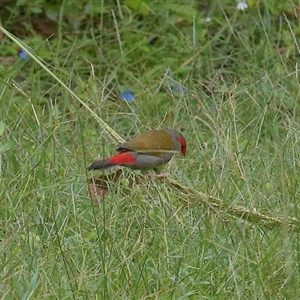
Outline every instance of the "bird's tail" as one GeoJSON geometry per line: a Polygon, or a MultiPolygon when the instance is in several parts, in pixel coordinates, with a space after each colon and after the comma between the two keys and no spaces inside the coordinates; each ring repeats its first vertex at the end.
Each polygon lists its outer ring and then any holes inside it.
{"type": "Polygon", "coordinates": [[[105,159],[97,161],[96,161],[91,164],[87,169],[90,170],[103,170],[113,167],[115,164],[109,161],[109,159],[105,159]]]}

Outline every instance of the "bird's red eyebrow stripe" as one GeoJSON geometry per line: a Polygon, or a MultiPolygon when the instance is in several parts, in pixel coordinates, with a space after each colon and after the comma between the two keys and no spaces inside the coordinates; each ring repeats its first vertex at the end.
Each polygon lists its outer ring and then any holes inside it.
{"type": "Polygon", "coordinates": [[[113,164],[115,165],[120,164],[124,164],[124,163],[132,165],[134,165],[135,161],[134,158],[131,153],[125,152],[121,152],[123,153],[119,153],[113,156],[108,159],[108,162],[113,164]]]}
{"type": "Polygon", "coordinates": [[[185,157],[186,153],[186,142],[183,138],[179,136],[180,137],[175,138],[178,140],[182,147],[182,153],[185,157]]]}
{"type": "Polygon", "coordinates": [[[181,145],[185,145],[185,143],[186,143],[184,139],[180,137],[175,138],[179,141],[181,145]]]}

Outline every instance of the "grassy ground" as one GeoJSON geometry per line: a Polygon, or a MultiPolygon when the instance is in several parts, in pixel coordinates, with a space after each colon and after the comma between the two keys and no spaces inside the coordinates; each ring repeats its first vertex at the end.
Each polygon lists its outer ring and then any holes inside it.
{"type": "MultiPolygon", "coordinates": [[[[58,34],[49,40],[38,34],[22,39],[43,60],[45,65],[85,102],[85,107],[32,59],[22,60],[12,56],[18,47],[7,38],[0,39],[1,63],[0,155],[1,160],[0,225],[0,295],[4,299],[300,299],[299,210],[299,167],[300,157],[299,134],[299,23],[296,6],[275,7],[267,1],[251,1],[253,6],[244,12],[236,10],[234,1],[212,2],[200,8],[191,1],[180,5],[175,2],[157,4],[140,11],[136,8],[96,4],[90,9],[102,16],[96,23],[87,18],[84,28],[68,31],[69,24],[58,22],[58,34]],[[94,159],[113,153],[115,145],[109,141],[102,127],[86,107],[87,106],[125,139],[152,128],[174,128],[186,135],[189,153],[185,159],[179,157],[165,168],[182,187],[178,189],[168,181],[147,180],[128,189],[128,179],[139,172],[126,171],[124,179],[110,186],[110,193],[98,206],[93,204],[86,189],[87,180],[93,174],[87,174],[86,168],[94,159]],[[135,94],[135,102],[121,101],[118,95],[129,87],[135,94]],[[217,198],[222,202],[212,207],[207,203],[217,198]],[[171,88],[184,85],[184,92],[176,92],[171,88]],[[268,216],[279,221],[270,225],[267,221],[268,216]],[[294,227],[289,225],[293,217],[294,227]]],[[[71,6],[66,2],[61,6],[66,13],[71,6]]]]}

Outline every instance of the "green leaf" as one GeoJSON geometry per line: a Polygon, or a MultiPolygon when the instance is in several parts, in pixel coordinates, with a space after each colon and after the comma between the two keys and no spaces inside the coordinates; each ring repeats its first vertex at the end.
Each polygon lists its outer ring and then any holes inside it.
{"type": "Polygon", "coordinates": [[[1,144],[0,147],[0,153],[6,152],[7,151],[13,148],[15,145],[13,142],[6,142],[8,143],[1,144]]]}
{"type": "Polygon", "coordinates": [[[149,12],[147,7],[148,5],[146,0],[125,0],[124,3],[125,5],[138,12],[144,15],[147,15],[148,13],[149,12]]]}
{"type": "Polygon", "coordinates": [[[0,136],[2,136],[4,132],[4,122],[2,121],[0,121],[0,136]]]}
{"type": "Polygon", "coordinates": [[[43,10],[39,7],[31,7],[30,10],[32,12],[35,14],[39,14],[43,12],[43,10]]]}

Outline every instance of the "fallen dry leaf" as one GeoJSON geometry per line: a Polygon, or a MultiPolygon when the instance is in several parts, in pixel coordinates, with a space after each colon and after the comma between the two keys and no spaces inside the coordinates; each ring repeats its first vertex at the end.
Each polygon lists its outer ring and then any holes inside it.
{"type": "Polygon", "coordinates": [[[140,184],[145,181],[145,175],[136,175],[128,177],[128,176],[124,174],[123,170],[119,169],[114,173],[106,175],[102,175],[96,178],[90,178],[87,185],[87,189],[93,203],[97,204],[102,201],[109,191],[109,187],[121,180],[124,179],[126,180],[126,184],[121,187],[123,187],[122,192],[125,194],[129,193],[131,188],[135,185],[140,184]]]}

